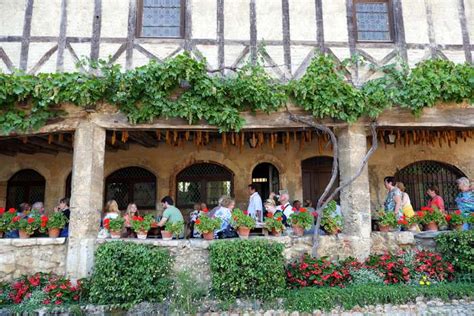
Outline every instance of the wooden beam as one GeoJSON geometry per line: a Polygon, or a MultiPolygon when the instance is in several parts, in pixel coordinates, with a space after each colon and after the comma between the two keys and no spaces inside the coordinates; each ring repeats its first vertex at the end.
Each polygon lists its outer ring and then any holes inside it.
{"type": "Polygon", "coordinates": [[[126,46],[126,70],[133,68],[133,55],[134,41],[136,33],[136,19],[137,15],[136,0],[129,0],[128,26],[126,46]]]}
{"type": "Polygon", "coordinates": [[[286,79],[291,79],[292,70],[291,63],[291,48],[290,25],[289,2],[289,0],[282,0],[282,35],[283,41],[284,61],[287,72],[291,76],[286,79]]]}
{"type": "Polygon", "coordinates": [[[142,132],[130,132],[129,134],[129,138],[133,141],[145,147],[149,148],[153,147],[157,147],[158,143],[157,141],[151,138],[152,137],[142,132]]]}
{"type": "Polygon", "coordinates": [[[185,12],[184,19],[185,17],[184,26],[184,49],[188,51],[190,51],[192,48],[194,44],[192,41],[192,7],[191,0],[184,0],[185,4],[185,12]]]}
{"type": "Polygon", "coordinates": [[[54,46],[46,52],[36,64],[32,67],[28,73],[31,74],[35,74],[49,59],[56,51],[58,47],[57,43],[55,46],[54,46]]]}
{"type": "Polygon", "coordinates": [[[43,148],[52,150],[60,152],[68,153],[72,153],[72,148],[66,148],[62,146],[58,146],[52,143],[50,145],[48,142],[41,138],[35,137],[31,137],[29,138],[28,139],[28,143],[31,144],[39,146],[43,148]]]}
{"type": "Polygon", "coordinates": [[[427,19],[428,35],[430,46],[430,50],[431,58],[435,58],[436,54],[436,43],[434,27],[432,11],[432,0],[424,0],[425,4],[425,8],[427,19]]]}
{"type": "Polygon", "coordinates": [[[250,55],[251,61],[254,65],[255,64],[257,60],[257,32],[256,11],[256,0],[250,0],[249,8],[250,16],[249,15],[250,21],[250,55]]]}
{"type": "Polygon", "coordinates": [[[224,13],[224,0],[217,0],[217,5],[216,3],[217,9],[216,15],[217,27],[217,32],[218,54],[218,68],[223,70],[220,72],[224,73],[225,61],[225,56],[224,33],[224,28],[225,24],[224,13]]]}
{"type": "Polygon", "coordinates": [[[33,12],[33,8],[34,0],[26,0],[26,5],[24,19],[23,28],[23,32],[21,42],[20,65],[20,70],[26,71],[28,62],[28,57],[30,41],[31,29],[31,24],[33,12]]]}
{"type": "Polygon", "coordinates": [[[471,53],[472,48],[470,44],[470,37],[469,30],[466,17],[464,0],[458,0],[458,8],[459,16],[461,27],[463,43],[463,46],[465,54],[465,58],[467,62],[472,64],[473,60],[472,59],[472,51],[471,53]]]}
{"type": "Polygon", "coordinates": [[[319,51],[322,53],[326,52],[325,51],[325,47],[324,30],[323,17],[323,13],[322,0],[315,0],[315,6],[316,28],[316,40],[318,44],[319,51]]]}
{"type": "Polygon", "coordinates": [[[14,66],[12,62],[2,47],[0,47],[0,58],[5,64],[7,68],[10,72],[13,72],[14,68],[14,66]]]}
{"type": "Polygon", "coordinates": [[[91,48],[90,59],[93,60],[97,60],[99,56],[100,44],[101,27],[102,13],[102,0],[94,0],[94,9],[93,22],[91,41],[91,48]]]}
{"type": "Polygon", "coordinates": [[[404,61],[408,61],[407,52],[407,48],[405,36],[405,30],[404,25],[402,5],[401,0],[392,0],[393,6],[394,25],[395,29],[395,41],[399,51],[401,57],[404,61]]]}
{"type": "Polygon", "coordinates": [[[66,48],[66,44],[67,22],[67,6],[68,0],[62,0],[61,3],[61,13],[60,28],[59,35],[57,43],[58,47],[58,50],[56,64],[56,68],[57,72],[62,72],[64,69],[64,52],[66,48]]]}

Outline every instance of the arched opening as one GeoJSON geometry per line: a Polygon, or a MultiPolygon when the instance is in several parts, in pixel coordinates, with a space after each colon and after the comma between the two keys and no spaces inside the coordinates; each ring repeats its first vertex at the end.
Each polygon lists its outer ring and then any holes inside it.
{"type": "Polygon", "coordinates": [[[17,172],[8,180],[7,187],[7,196],[6,207],[9,208],[11,207],[18,208],[21,203],[26,202],[32,204],[39,201],[44,202],[45,194],[45,178],[41,174],[34,170],[30,169],[25,169],[17,172]]]}
{"type": "Polygon", "coordinates": [[[277,168],[273,164],[269,163],[260,163],[253,169],[252,174],[252,182],[257,186],[257,191],[263,199],[267,198],[270,194],[270,192],[278,192],[280,187],[279,178],[279,172],[277,168]]]}
{"type": "Polygon", "coordinates": [[[445,163],[434,161],[418,161],[407,166],[398,171],[395,176],[397,182],[403,182],[406,188],[406,192],[410,196],[413,207],[417,210],[426,205],[429,199],[426,193],[428,187],[434,185],[438,187],[440,191],[440,195],[444,200],[446,210],[447,209],[452,210],[456,208],[455,198],[458,192],[456,183],[456,179],[466,176],[464,173],[454,166],[445,163]]]}
{"type": "Polygon", "coordinates": [[[109,200],[114,200],[117,202],[120,209],[125,209],[129,203],[135,203],[138,209],[146,210],[155,209],[156,207],[156,176],[146,169],[138,167],[126,167],[118,170],[109,175],[106,179],[105,184],[105,199],[104,203],[109,200]]]}
{"type": "Polygon", "coordinates": [[[233,173],[228,169],[220,165],[213,163],[196,163],[179,172],[176,178],[177,191],[176,202],[177,206],[181,208],[192,208],[195,203],[205,202],[209,208],[216,206],[220,197],[223,195],[233,195],[233,173]]]}
{"type": "MultiPolygon", "coordinates": [[[[303,199],[312,201],[314,206],[316,205],[318,200],[324,191],[331,178],[332,172],[332,168],[333,158],[331,157],[321,156],[319,157],[314,157],[306,159],[301,162],[302,175],[303,183],[303,199]]],[[[339,176],[338,176],[335,183],[333,188],[337,187],[339,183],[339,176]]],[[[338,194],[335,199],[338,200],[339,198],[338,194]]]]}
{"type": "Polygon", "coordinates": [[[72,190],[72,172],[70,172],[66,180],[65,194],[65,198],[66,197],[70,199],[71,198],[72,190]]]}

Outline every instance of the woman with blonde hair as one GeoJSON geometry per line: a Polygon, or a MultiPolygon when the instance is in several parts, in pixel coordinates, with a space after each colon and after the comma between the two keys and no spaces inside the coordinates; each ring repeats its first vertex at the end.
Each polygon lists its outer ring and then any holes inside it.
{"type": "Polygon", "coordinates": [[[410,218],[414,216],[414,211],[409,195],[405,192],[406,188],[402,182],[396,182],[396,186],[402,193],[402,199],[401,206],[403,214],[406,218],[410,218]]]}
{"type": "Polygon", "coordinates": [[[126,232],[128,237],[136,238],[136,235],[131,228],[131,221],[134,216],[140,216],[137,207],[135,203],[129,203],[125,214],[124,216],[126,232]]]}
{"type": "Polygon", "coordinates": [[[111,200],[106,203],[106,205],[104,211],[105,215],[102,221],[102,229],[99,231],[98,238],[110,238],[110,233],[106,227],[106,222],[111,219],[115,219],[120,216],[120,213],[117,202],[115,200],[111,200]]]}
{"type": "Polygon", "coordinates": [[[228,196],[222,196],[219,200],[219,208],[215,211],[214,218],[220,218],[222,222],[220,229],[216,230],[213,234],[217,237],[224,238],[222,237],[233,235],[231,232],[232,228],[230,224],[232,216],[231,213],[235,205],[235,200],[228,196]]]}

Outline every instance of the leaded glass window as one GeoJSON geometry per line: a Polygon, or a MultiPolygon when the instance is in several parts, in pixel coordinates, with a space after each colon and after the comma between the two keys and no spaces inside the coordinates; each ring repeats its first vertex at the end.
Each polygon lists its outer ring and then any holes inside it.
{"type": "Polygon", "coordinates": [[[106,183],[105,202],[109,200],[115,200],[118,204],[120,209],[122,210],[126,209],[129,203],[135,203],[139,209],[155,209],[156,205],[156,178],[154,174],[145,169],[138,167],[129,167],[127,168],[119,169],[106,178],[106,183]]]}
{"type": "Polygon", "coordinates": [[[45,178],[40,174],[34,170],[30,169],[24,169],[16,173],[8,180],[7,187],[7,198],[6,207],[9,208],[11,207],[18,208],[21,203],[25,202],[30,204],[30,205],[36,202],[44,202],[45,194],[45,178]]]}
{"type": "Polygon", "coordinates": [[[391,6],[389,0],[354,0],[354,11],[356,35],[358,41],[380,41],[385,42],[392,41],[391,6]]]}
{"type": "Polygon", "coordinates": [[[139,3],[138,27],[140,31],[140,36],[145,37],[172,38],[177,38],[184,37],[184,0],[140,0],[139,3]]]}
{"type": "Polygon", "coordinates": [[[177,175],[177,205],[182,208],[191,208],[196,203],[204,202],[210,207],[216,206],[220,197],[223,195],[232,195],[233,187],[233,174],[226,168],[216,164],[208,163],[198,163],[186,168],[177,175]]]}

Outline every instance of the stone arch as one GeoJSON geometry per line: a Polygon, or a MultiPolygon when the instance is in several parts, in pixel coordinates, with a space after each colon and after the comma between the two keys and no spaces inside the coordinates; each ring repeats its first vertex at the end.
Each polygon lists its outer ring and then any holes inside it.
{"type": "Polygon", "coordinates": [[[26,202],[30,204],[40,201],[44,202],[45,198],[46,178],[42,174],[31,168],[27,168],[19,170],[9,177],[7,184],[7,190],[6,207],[8,208],[12,207],[17,208],[21,202],[26,202]]]}

